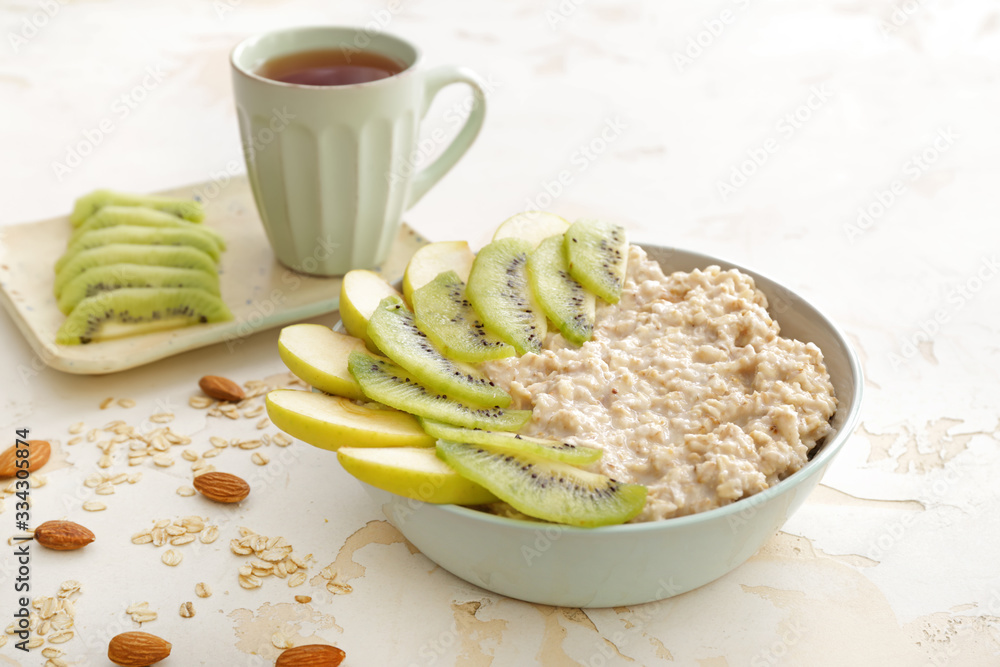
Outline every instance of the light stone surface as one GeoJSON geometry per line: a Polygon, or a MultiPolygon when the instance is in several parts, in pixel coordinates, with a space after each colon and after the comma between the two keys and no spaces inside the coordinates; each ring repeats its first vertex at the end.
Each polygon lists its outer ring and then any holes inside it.
{"type": "MultiPolygon", "coordinates": [[[[607,216],[627,225],[632,240],[695,249],[757,269],[807,298],[844,328],[863,360],[867,377],[863,423],[807,503],[759,553],[725,578],[674,599],[639,607],[580,611],[527,604],[493,595],[458,580],[413,551],[326,452],[298,444],[269,451],[269,465],[253,466],[248,452],[228,447],[212,464],[252,479],[255,493],[237,508],[221,508],[173,492],[190,481],[188,465],[128,467],[128,443],[116,444],[113,472],[144,472],[142,480],[117,487],[104,512],[82,512],[101,453],[87,433],[119,417],[134,425],[157,411],[178,414],[170,426],[207,450],[209,436],[257,438],[256,419],[209,418],[186,404],[206,372],[245,381],[285,373],[276,353],[277,329],[258,333],[231,350],[219,344],[108,377],[77,377],[46,369],[5,314],[0,316],[0,404],[6,443],[19,426],[54,441],[45,486],[32,489],[32,523],[65,516],[95,531],[96,543],[72,555],[35,550],[32,561],[33,595],[53,595],[67,578],[80,581],[73,638],[59,646],[72,664],[102,664],[109,636],[137,628],[123,610],[141,600],[160,611],[177,609],[203,580],[216,594],[198,602],[197,624],[169,612],[141,628],[173,641],[171,664],[272,665],[275,631],[295,642],[326,641],[345,649],[349,665],[940,665],[993,665],[1000,659],[1000,429],[997,190],[1000,147],[1000,10],[994,2],[744,2],[700,3],[411,0],[330,4],[319,0],[183,0],[167,3],[26,0],[0,6],[1,225],[45,219],[67,212],[76,196],[96,187],[157,191],[215,179],[220,187],[242,169],[227,63],[227,52],[244,36],[280,26],[331,22],[387,28],[422,45],[426,64],[460,63],[478,70],[490,83],[486,125],[469,154],[406,218],[430,239],[464,239],[479,248],[503,219],[525,208],[544,208],[565,216],[607,216]],[[240,525],[284,538],[314,558],[302,587],[269,577],[254,591],[239,587],[236,568],[249,561],[227,550],[240,525]],[[159,563],[161,549],[132,545],[128,537],[155,518],[194,514],[221,525],[217,543],[184,545],[184,562],[171,569],[159,563]],[[330,564],[351,593],[333,595],[320,571],[330,564]],[[134,409],[98,406],[111,396],[136,400],[134,409]],[[83,421],[82,440],[70,446],[69,426],[83,421]]],[[[430,109],[427,128],[454,129],[465,95],[457,86],[430,109]]],[[[0,559],[0,609],[11,609],[13,568],[9,554],[0,559]]],[[[42,665],[41,651],[25,656],[9,640],[0,650],[0,664],[42,665]]],[[[0,540],[13,532],[14,505],[9,495],[0,514],[0,540]]]]}

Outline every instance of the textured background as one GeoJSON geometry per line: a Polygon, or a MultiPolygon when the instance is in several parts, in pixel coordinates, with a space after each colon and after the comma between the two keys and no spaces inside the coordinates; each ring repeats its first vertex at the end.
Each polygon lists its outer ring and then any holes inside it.
{"type": "MultiPolygon", "coordinates": [[[[78,555],[38,554],[33,566],[39,595],[49,595],[68,577],[83,582],[77,638],[63,646],[75,665],[102,664],[103,636],[134,627],[122,612],[131,601],[149,600],[161,617],[143,629],[175,638],[174,664],[270,664],[269,634],[279,627],[343,646],[352,665],[675,664],[700,666],[802,664],[989,665],[1000,661],[1000,500],[997,496],[1000,378],[997,199],[1000,95],[1000,6],[995,2],[874,1],[657,3],[403,0],[400,4],[246,0],[165,3],[25,0],[0,6],[0,159],[1,225],[64,214],[76,196],[98,186],[150,192],[242,172],[227,60],[228,51],[244,36],[280,26],[325,23],[369,25],[398,33],[422,45],[425,65],[456,63],[472,67],[493,83],[485,128],[470,153],[406,218],[431,240],[466,239],[478,247],[504,217],[526,208],[612,217],[628,225],[632,239],[691,248],[753,267],[805,295],[845,329],[864,361],[867,379],[863,424],[809,502],[757,556],[722,580],[667,602],[629,609],[579,611],[539,607],[489,595],[448,575],[405,546],[359,489],[324,453],[301,445],[285,450],[292,458],[266,476],[263,493],[232,520],[216,547],[168,571],[151,548],[129,545],[128,536],[155,518],[214,510],[172,494],[187,468],[145,469],[145,481],[109,497],[109,511],[86,516],[72,499],[97,460],[95,448],[58,449],[69,462],[35,493],[35,515],[91,520],[109,536],[78,555]],[[296,610],[282,581],[248,592],[237,587],[227,541],[238,524],[285,538],[318,559],[310,577],[340,555],[353,576],[353,594],[333,596],[319,586],[308,611],[296,610]],[[178,618],[177,606],[207,571],[219,582],[194,621],[178,618]]],[[[44,370],[6,315],[1,315],[2,423],[8,432],[22,423],[65,443],[67,426],[80,420],[97,427],[114,418],[97,410],[104,396],[136,398],[135,421],[165,403],[178,409],[178,429],[197,436],[242,434],[185,407],[197,377],[209,371],[245,381],[284,372],[275,350],[276,330],[258,334],[233,350],[221,345],[110,377],[80,378],[44,370]]],[[[455,127],[446,114],[465,98],[457,87],[432,107],[427,127],[455,127]]],[[[227,452],[227,466],[253,474],[248,453],[227,452]]],[[[14,653],[9,643],[0,650],[0,664],[42,664],[14,653]]],[[[0,608],[9,608],[9,558],[0,573],[0,608]]],[[[10,501],[0,517],[0,537],[13,529],[10,501]]]]}

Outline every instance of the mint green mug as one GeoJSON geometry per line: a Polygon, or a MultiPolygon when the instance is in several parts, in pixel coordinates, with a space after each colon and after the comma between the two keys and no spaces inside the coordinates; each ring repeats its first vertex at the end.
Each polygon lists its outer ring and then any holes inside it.
{"type": "Polygon", "coordinates": [[[345,27],[307,27],[275,31],[244,40],[231,53],[235,100],[248,175],[260,216],[277,259],[290,269],[314,275],[341,275],[354,268],[375,268],[387,257],[404,212],[417,202],[468,150],[481,129],[485,113],[485,91],[481,79],[466,67],[444,66],[422,70],[418,48],[394,35],[345,27]],[[381,79],[362,83],[323,86],[286,83],[257,74],[262,64],[285,55],[321,49],[342,49],[349,54],[363,49],[400,62],[403,71],[381,79]],[[452,83],[469,84],[473,96],[470,112],[461,129],[433,163],[419,171],[413,168],[419,137],[419,125],[436,93],[452,83]]]}

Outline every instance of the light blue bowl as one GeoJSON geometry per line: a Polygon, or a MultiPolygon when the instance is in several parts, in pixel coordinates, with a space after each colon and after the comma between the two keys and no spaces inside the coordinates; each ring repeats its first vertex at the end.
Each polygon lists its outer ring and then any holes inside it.
{"type": "Polygon", "coordinates": [[[838,408],[831,421],[833,429],[810,461],[800,470],[766,491],[729,505],[697,514],[654,522],[585,529],[504,518],[458,506],[426,504],[364,485],[390,522],[427,557],[456,576],[495,593],[530,602],[566,607],[603,607],[639,604],[686,592],[721,577],[747,560],[777,531],[808,496],[859,423],[863,381],[859,360],[839,329],[810,304],[782,286],[754,272],[710,256],[670,248],[643,246],[667,273],[719,265],[725,269],[736,268],[752,276],[769,300],[771,315],[779,322],[783,336],[814,343],[820,347],[838,399],[838,408]]]}

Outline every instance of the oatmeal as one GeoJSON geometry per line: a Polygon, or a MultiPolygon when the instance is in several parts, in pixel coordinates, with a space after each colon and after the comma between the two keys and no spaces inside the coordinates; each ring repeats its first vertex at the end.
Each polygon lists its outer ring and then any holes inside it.
{"type": "Polygon", "coordinates": [[[722,271],[718,266],[668,276],[636,246],[630,246],[627,279],[618,305],[599,304],[593,339],[576,348],[557,334],[550,334],[541,353],[503,359],[483,365],[489,377],[513,395],[512,407],[533,408],[532,420],[521,432],[603,448],[604,457],[590,468],[619,480],[647,485],[649,492],[644,511],[632,521],[649,521],[705,511],[760,492],[803,467],[817,442],[831,430],[828,421],[837,407],[832,385],[818,346],[780,337],[778,324],[766,313],[767,302],[750,277],[736,270],[722,271]]]}

